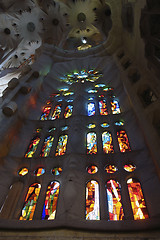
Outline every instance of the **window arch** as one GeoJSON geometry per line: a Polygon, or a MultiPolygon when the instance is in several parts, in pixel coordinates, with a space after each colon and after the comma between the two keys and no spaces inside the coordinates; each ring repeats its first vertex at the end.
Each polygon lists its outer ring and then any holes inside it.
{"type": "Polygon", "coordinates": [[[59,118],[61,113],[61,104],[59,104],[55,106],[53,113],[51,117],[51,120],[54,120],[59,118]]]}
{"type": "Polygon", "coordinates": [[[119,130],[121,131],[117,131],[117,134],[119,146],[121,152],[126,152],[131,151],[131,150],[127,134],[125,130],[119,130]]]}
{"type": "Polygon", "coordinates": [[[106,102],[103,98],[103,100],[100,100],[99,103],[99,107],[100,115],[108,115],[107,104],[106,106],[106,102]]]}
{"type": "Polygon", "coordinates": [[[123,210],[123,208],[121,200],[121,196],[120,189],[121,189],[120,185],[117,181],[113,180],[109,180],[106,185],[107,198],[108,202],[109,220],[123,220],[124,215],[123,210]]]}
{"type": "Polygon", "coordinates": [[[25,158],[32,158],[34,155],[37,149],[38,145],[40,141],[40,137],[37,136],[33,138],[30,143],[27,152],[26,150],[25,158]]]}
{"type": "Polygon", "coordinates": [[[59,195],[60,186],[59,182],[55,181],[54,181],[49,184],[47,189],[45,201],[42,214],[42,220],[47,219],[47,220],[51,220],[55,219],[56,213],[57,204],[59,195]]]}
{"type": "Polygon", "coordinates": [[[40,156],[43,157],[48,157],[53,143],[54,137],[52,136],[47,136],[49,137],[45,138],[43,147],[42,148],[40,156]]]}
{"type": "Polygon", "coordinates": [[[95,132],[91,132],[87,134],[87,154],[96,154],[97,152],[97,140],[96,133],[95,132]]]}
{"type": "Polygon", "coordinates": [[[38,183],[33,183],[29,188],[26,196],[24,204],[21,215],[19,219],[20,220],[32,220],[33,218],[33,217],[37,203],[41,187],[42,186],[38,183]]]}
{"type": "Polygon", "coordinates": [[[68,135],[61,135],[59,138],[57,147],[55,156],[60,156],[65,154],[67,145],[68,137],[68,135]]]}
{"type": "Polygon", "coordinates": [[[88,116],[92,116],[95,115],[95,104],[93,102],[89,102],[91,103],[88,103],[88,116]]]}
{"type": "Polygon", "coordinates": [[[41,115],[40,120],[44,121],[42,120],[48,120],[48,118],[50,114],[51,110],[51,106],[48,106],[44,107],[44,108],[41,115]]]}
{"type": "Polygon", "coordinates": [[[114,153],[114,151],[113,146],[111,133],[106,131],[107,132],[103,132],[102,134],[102,138],[103,148],[104,153],[108,153],[106,154],[110,153],[114,153]]]}
{"type": "Polygon", "coordinates": [[[88,182],[86,186],[86,220],[100,220],[100,212],[99,195],[99,185],[97,181],[93,180],[92,180],[88,182]]]}
{"type": "Polygon", "coordinates": [[[148,214],[148,213],[144,198],[142,191],[140,182],[138,180],[130,178],[127,182],[129,194],[131,202],[132,209],[134,218],[134,220],[143,219],[147,219],[149,217],[148,214]]]}
{"type": "Polygon", "coordinates": [[[68,105],[65,109],[64,116],[64,118],[68,118],[72,116],[73,106],[72,105],[68,105]]]}

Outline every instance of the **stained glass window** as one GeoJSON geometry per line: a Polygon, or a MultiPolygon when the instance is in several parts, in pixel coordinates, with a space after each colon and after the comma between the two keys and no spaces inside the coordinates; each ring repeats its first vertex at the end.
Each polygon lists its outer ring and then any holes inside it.
{"type": "Polygon", "coordinates": [[[42,114],[40,118],[40,120],[48,120],[49,115],[51,110],[51,106],[47,106],[45,107],[44,108],[42,114]]]}
{"type": "Polygon", "coordinates": [[[57,168],[52,169],[52,174],[56,176],[60,175],[62,171],[62,168],[61,167],[57,167],[57,168]]]}
{"type": "Polygon", "coordinates": [[[97,152],[97,146],[96,133],[92,132],[90,133],[88,133],[87,136],[87,154],[96,154],[97,152]]]}
{"type": "Polygon", "coordinates": [[[56,105],[53,113],[51,117],[51,120],[54,120],[59,118],[61,113],[61,105],[59,104],[60,105],[56,105]]]}
{"type": "Polygon", "coordinates": [[[32,220],[33,218],[33,217],[35,210],[36,206],[40,191],[41,187],[42,186],[38,183],[33,183],[35,184],[32,184],[29,188],[26,196],[24,205],[22,211],[21,215],[19,219],[20,220],[32,220]]]}
{"type": "Polygon", "coordinates": [[[38,137],[34,137],[31,141],[27,151],[25,155],[25,158],[32,158],[34,155],[37,149],[38,145],[40,141],[40,138],[38,137]]]}
{"type": "Polygon", "coordinates": [[[113,153],[114,151],[113,146],[111,133],[107,132],[104,132],[102,135],[103,149],[104,153],[108,153],[106,154],[110,153],[113,153]]]}
{"type": "Polygon", "coordinates": [[[96,124],[90,123],[92,124],[88,124],[87,127],[90,129],[92,129],[96,127],[96,124]]]}
{"type": "Polygon", "coordinates": [[[106,128],[108,128],[110,125],[107,123],[103,123],[102,122],[101,127],[106,128]]]}
{"type": "Polygon", "coordinates": [[[95,104],[93,103],[88,103],[88,116],[92,116],[95,115],[95,104]]]}
{"type": "Polygon", "coordinates": [[[24,176],[28,173],[28,169],[27,168],[24,168],[20,169],[18,173],[20,176],[24,176]]]}
{"type": "Polygon", "coordinates": [[[111,102],[111,106],[112,114],[117,114],[121,113],[119,103],[117,100],[112,100],[111,102]]]}
{"type": "Polygon", "coordinates": [[[63,135],[59,137],[59,139],[57,147],[55,156],[60,156],[65,154],[67,145],[68,135],[63,135]]]}
{"type": "Polygon", "coordinates": [[[44,174],[45,173],[45,169],[43,168],[37,168],[34,173],[34,175],[38,177],[44,174]]]}
{"type": "Polygon", "coordinates": [[[126,152],[131,151],[130,145],[129,142],[128,137],[125,130],[121,130],[117,132],[119,147],[121,152],[126,152]]]}
{"type": "Polygon", "coordinates": [[[114,180],[109,180],[107,183],[107,190],[106,188],[107,193],[108,205],[109,216],[109,220],[123,220],[124,215],[123,210],[121,199],[120,188],[120,184],[114,180]]]}
{"type": "Polygon", "coordinates": [[[93,180],[92,180],[88,182],[86,188],[86,220],[100,220],[100,214],[99,197],[99,185],[97,181],[93,180]]]}
{"type": "Polygon", "coordinates": [[[124,164],[124,169],[128,172],[133,172],[136,168],[134,165],[130,164],[126,164],[125,166],[124,164]]]}
{"type": "Polygon", "coordinates": [[[100,102],[99,100],[99,107],[100,115],[108,115],[107,107],[106,102],[105,100],[101,100],[100,102]]]}
{"type": "Polygon", "coordinates": [[[53,143],[54,137],[52,136],[47,136],[49,137],[45,138],[44,144],[42,148],[42,150],[40,156],[43,157],[48,157],[53,143]]]}
{"type": "Polygon", "coordinates": [[[116,167],[113,165],[108,165],[105,167],[105,171],[108,173],[114,173],[118,170],[117,167],[116,167]]]}
{"type": "Polygon", "coordinates": [[[73,106],[72,105],[68,105],[65,109],[64,118],[69,118],[72,114],[73,106]]]}
{"type": "Polygon", "coordinates": [[[132,209],[134,217],[134,220],[143,219],[147,219],[149,217],[144,198],[141,187],[141,184],[135,179],[130,178],[127,182],[129,194],[131,202],[132,209]]]}
{"type": "Polygon", "coordinates": [[[58,200],[60,185],[59,182],[55,181],[51,182],[48,186],[46,194],[46,197],[43,209],[42,216],[42,220],[46,219],[47,220],[51,220],[55,219],[56,211],[57,204],[58,200]]]}
{"type": "Polygon", "coordinates": [[[97,166],[93,165],[91,167],[90,165],[87,169],[87,172],[90,174],[94,174],[98,172],[98,170],[97,166]]]}
{"type": "Polygon", "coordinates": [[[124,122],[122,121],[119,121],[115,122],[115,125],[118,126],[123,126],[124,124],[124,122]]]}

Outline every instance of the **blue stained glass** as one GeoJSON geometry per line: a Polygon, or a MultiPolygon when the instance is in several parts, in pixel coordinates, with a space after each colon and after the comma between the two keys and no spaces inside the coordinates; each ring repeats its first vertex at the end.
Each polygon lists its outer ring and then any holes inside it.
{"type": "Polygon", "coordinates": [[[95,115],[95,104],[93,103],[88,103],[88,116],[92,116],[95,115]]]}

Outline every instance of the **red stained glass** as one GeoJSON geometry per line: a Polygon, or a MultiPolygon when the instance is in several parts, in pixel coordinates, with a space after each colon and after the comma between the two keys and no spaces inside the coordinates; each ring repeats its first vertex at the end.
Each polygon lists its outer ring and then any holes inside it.
{"type": "Polygon", "coordinates": [[[105,100],[101,100],[100,102],[99,100],[99,107],[100,115],[108,115],[107,107],[106,102],[105,100]]]}
{"type": "Polygon", "coordinates": [[[38,137],[34,137],[31,141],[31,142],[25,155],[25,158],[32,158],[33,157],[35,153],[37,148],[40,141],[40,138],[38,137]]]}
{"type": "Polygon", "coordinates": [[[114,180],[111,180],[107,182],[107,190],[106,188],[107,193],[108,205],[109,216],[109,220],[123,220],[124,215],[123,210],[121,199],[120,188],[120,184],[114,180]]]}
{"type": "Polygon", "coordinates": [[[121,152],[126,152],[131,151],[131,150],[128,138],[126,132],[123,130],[117,132],[119,147],[121,152]]]}
{"type": "Polygon", "coordinates": [[[134,220],[142,219],[146,219],[149,218],[148,213],[145,202],[141,187],[140,183],[137,180],[130,178],[127,182],[129,194],[131,202],[132,209],[134,217],[134,220]]]}
{"type": "Polygon", "coordinates": [[[42,114],[40,118],[40,120],[48,120],[49,115],[51,110],[51,106],[46,106],[43,110],[42,114]]]}
{"type": "Polygon", "coordinates": [[[93,166],[89,166],[87,169],[87,172],[90,174],[94,174],[98,172],[98,168],[96,166],[92,165],[93,166]]]}
{"type": "Polygon", "coordinates": [[[20,176],[24,176],[28,173],[28,169],[26,168],[22,168],[18,173],[20,176]]]}
{"type": "Polygon", "coordinates": [[[68,118],[72,116],[73,105],[72,107],[72,105],[68,105],[65,109],[64,118],[68,118]]]}
{"type": "Polygon", "coordinates": [[[105,171],[108,173],[115,173],[117,171],[117,167],[116,167],[113,165],[108,165],[105,167],[105,171]]]}

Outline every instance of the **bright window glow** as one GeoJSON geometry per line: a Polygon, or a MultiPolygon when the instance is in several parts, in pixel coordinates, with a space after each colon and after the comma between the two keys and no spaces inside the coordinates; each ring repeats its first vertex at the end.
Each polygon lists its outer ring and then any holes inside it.
{"type": "Polygon", "coordinates": [[[99,100],[99,107],[100,115],[108,115],[107,107],[106,102],[105,100],[101,100],[100,102],[99,100]]]}
{"type": "Polygon", "coordinates": [[[39,142],[40,142],[40,138],[38,137],[34,137],[31,141],[31,142],[25,155],[25,158],[32,158],[34,155],[37,149],[39,142]]]}
{"type": "Polygon", "coordinates": [[[97,146],[96,133],[92,132],[90,133],[88,133],[87,136],[87,154],[96,154],[97,152],[97,146]]]}
{"type": "Polygon", "coordinates": [[[136,168],[134,165],[130,164],[126,164],[124,167],[124,169],[128,172],[133,172],[136,168]]]}
{"type": "Polygon", "coordinates": [[[45,139],[43,147],[42,146],[42,150],[40,156],[43,157],[48,157],[53,143],[54,137],[53,136],[49,136],[45,139]]]}
{"type": "Polygon", "coordinates": [[[108,173],[114,173],[118,170],[117,167],[116,167],[113,165],[108,165],[105,167],[105,171],[108,173]]]}
{"type": "Polygon", "coordinates": [[[53,182],[51,182],[47,189],[45,202],[44,205],[42,215],[42,220],[46,219],[47,220],[51,220],[55,219],[56,213],[56,209],[58,200],[59,192],[60,185],[59,182],[55,181],[53,182]]]}
{"type": "Polygon", "coordinates": [[[23,168],[18,172],[19,176],[26,176],[24,175],[28,174],[28,169],[27,168],[23,168]]]}
{"type": "Polygon", "coordinates": [[[94,174],[98,172],[98,170],[97,166],[93,165],[91,167],[90,165],[87,169],[87,172],[90,174],[94,174]]]}
{"type": "Polygon", "coordinates": [[[141,187],[140,183],[137,180],[130,178],[127,182],[129,194],[131,202],[132,209],[134,217],[134,220],[142,219],[146,219],[149,218],[148,213],[145,202],[141,187]]]}
{"type": "Polygon", "coordinates": [[[111,180],[107,182],[107,190],[106,188],[107,193],[108,205],[109,216],[109,220],[123,220],[124,215],[121,200],[120,188],[120,184],[114,180],[111,180]]]}
{"type": "Polygon", "coordinates": [[[119,104],[117,100],[113,100],[112,102],[111,100],[111,106],[112,114],[120,114],[121,113],[119,104]]]}
{"type": "Polygon", "coordinates": [[[68,105],[65,109],[64,118],[68,118],[72,116],[73,106],[72,105],[68,105]]]}
{"type": "Polygon", "coordinates": [[[43,168],[37,168],[34,173],[34,175],[38,177],[44,174],[45,173],[45,169],[43,168]]]}
{"type": "Polygon", "coordinates": [[[107,123],[103,123],[102,122],[101,127],[106,128],[108,128],[110,125],[107,123]]]}
{"type": "Polygon", "coordinates": [[[100,214],[99,197],[99,185],[97,181],[92,180],[88,182],[86,188],[86,220],[100,220],[100,214]]]}
{"type": "Polygon", "coordinates": [[[49,115],[51,110],[51,106],[48,106],[44,107],[42,114],[40,118],[40,120],[44,121],[42,120],[48,120],[49,115]]]}
{"type": "Polygon", "coordinates": [[[104,132],[102,135],[103,149],[104,153],[108,154],[109,153],[114,153],[114,151],[113,146],[111,133],[107,132],[104,132]]]}
{"type": "Polygon", "coordinates": [[[62,171],[62,168],[60,167],[56,167],[58,168],[54,168],[52,171],[52,174],[56,176],[60,175],[62,171]]]}
{"type": "Polygon", "coordinates": [[[51,117],[51,120],[54,120],[59,118],[61,113],[61,105],[57,105],[57,107],[56,105],[53,113],[51,117]]]}
{"type": "Polygon", "coordinates": [[[67,145],[68,135],[63,135],[59,137],[59,139],[57,147],[55,156],[60,156],[65,154],[67,145]]]}
{"type": "Polygon", "coordinates": [[[93,103],[88,103],[88,116],[92,116],[95,115],[95,104],[93,103]]]}
{"type": "Polygon", "coordinates": [[[117,132],[119,147],[121,152],[126,152],[131,151],[130,144],[129,146],[129,142],[126,132],[123,130],[117,132]]]}
{"type": "Polygon", "coordinates": [[[93,123],[89,124],[86,126],[90,129],[92,129],[96,127],[96,124],[91,124],[93,123]]]}

